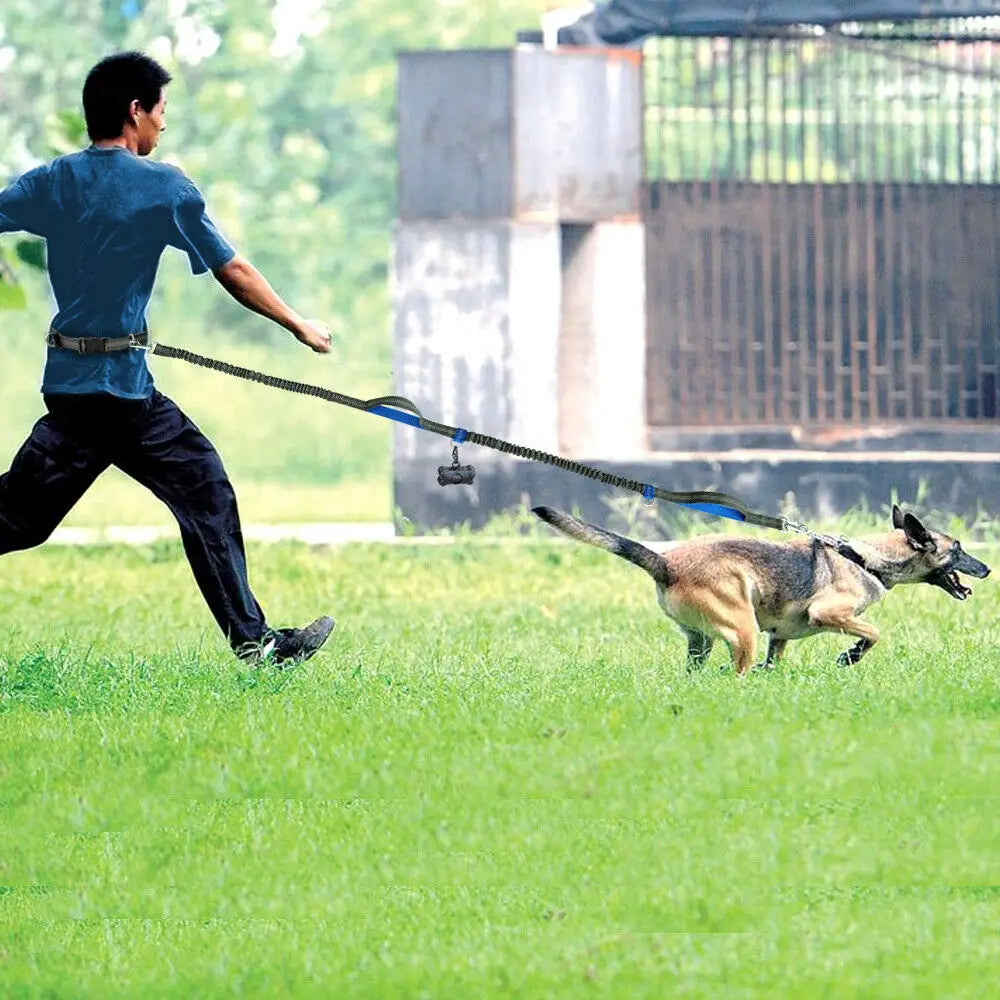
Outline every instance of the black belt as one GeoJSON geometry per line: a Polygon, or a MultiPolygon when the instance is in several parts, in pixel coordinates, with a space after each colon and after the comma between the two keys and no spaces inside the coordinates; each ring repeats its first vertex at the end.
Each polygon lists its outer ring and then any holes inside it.
{"type": "Polygon", "coordinates": [[[62,335],[51,329],[46,338],[46,343],[50,346],[71,350],[81,354],[102,353],[126,350],[135,347],[148,345],[148,333],[132,334],[122,337],[115,338],[101,337],[70,337],[62,335]]]}

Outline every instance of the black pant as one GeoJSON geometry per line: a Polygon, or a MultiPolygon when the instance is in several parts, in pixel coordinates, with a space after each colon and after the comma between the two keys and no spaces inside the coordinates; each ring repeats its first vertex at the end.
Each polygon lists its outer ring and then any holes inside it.
{"type": "Polygon", "coordinates": [[[105,394],[43,396],[48,413],[36,422],[29,437],[16,454],[9,471],[0,476],[0,554],[30,548],[44,542],[99,475],[112,464],[142,484],[167,505],[178,521],[183,545],[197,583],[217,623],[233,647],[260,640],[266,630],[264,613],[250,590],[236,498],[220,458],[213,445],[172,400],[155,390],[148,400],[128,400],[105,394]]]}

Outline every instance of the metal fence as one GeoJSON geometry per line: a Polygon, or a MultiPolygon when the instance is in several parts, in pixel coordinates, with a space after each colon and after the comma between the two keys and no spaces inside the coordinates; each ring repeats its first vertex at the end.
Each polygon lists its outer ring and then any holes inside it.
{"type": "Polygon", "coordinates": [[[995,18],[912,26],[842,26],[838,32],[799,31],[727,38],[662,38],[646,46],[646,188],[649,422],[651,426],[803,426],[970,423],[995,420],[1000,400],[1000,25],[995,18]]]}

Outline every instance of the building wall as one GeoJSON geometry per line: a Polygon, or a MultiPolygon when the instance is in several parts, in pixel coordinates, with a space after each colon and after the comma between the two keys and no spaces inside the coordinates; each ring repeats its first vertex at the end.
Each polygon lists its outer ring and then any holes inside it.
{"type": "MultiPolygon", "coordinates": [[[[395,228],[392,275],[396,392],[413,400],[427,417],[565,457],[625,449],[638,454],[646,449],[644,242],[639,200],[642,165],[641,58],[635,53],[526,49],[403,53],[399,63],[399,212],[395,228]]],[[[415,496],[436,480],[437,466],[450,463],[450,443],[439,436],[401,425],[395,431],[395,503],[406,512],[415,496]]],[[[435,495],[446,512],[454,501],[452,488],[435,495]]],[[[479,484],[465,489],[467,501],[477,506],[479,484]]]]}
{"type": "MultiPolygon", "coordinates": [[[[917,305],[886,278],[887,260],[911,260],[941,233],[898,234],[890,255],[886,236],[868,228],[864,255],[840,245],[835,261],[812,249],[772,212],[779,198],[748,186],[674,185],[654,212],[639,213],[642,178],[642,65],[637,51],[557,50],[527,49],[410,53],[400,56],[399,124],[400,196],[392,269],[396,387],[429,417],[674,490],[718,489],[741,497],[758,510],[775,514],[785,494],[794,493],[802,517],[830,517],[862,502],[877,511],[896,497],[970,515],[1000,510],[1000,433],[984,403],[975,433],[958,426],[949,434],[911,427],[913,409],[877,427],[853,417],[871,412],[881,384],[892,393],[917,394],[932,419],[956,373],[951,343],[996,367],[996,339],[982,332],[995,317],[986,298],[976,304],[959,292],[941,300],[920,346],[918,385],[913,363],[900,375],[888,299],[913,323],[917,305]],[[865,280],[886,314],[873,326],[841,303],[842,328],[818,323],[808,289],[817,272],[842,275],[839,288],[856,297],[865,280]],[[829,421],[802,420],[810,391],[821,405],[819,374],[829,364],[842,402],[829,421]],[[744,229],[759,252],[760,273],[737,263],[727,293],[718,282],[733,262],[732,243],[744,229]],[[793,297],[773,299],[774,281],[797,290],[793,297]],[[765,406],[764,419],[751,419],[750,406],[765,406]],[[647,301],[656,318],[647,336],[647,301]]],[[[437,435],[401,425],[394,432],[395,505],[417,527],[484,522],[496,511],[531,502],[580,509],[598,519],[623,492],[570,473],[465,444],[460,458],[478,467],[473,486],[437,486],[437,466],[450,464],[451,442],[437,435]]],[[[944,256],[959,289],[990,267],[997,241],[977,253],[994,213],[973,210],[952,233],[964,249],[944,256]]],[[[800,188],[781,201],[788,210],[817,211],[816,190],[800,188]]],[[[983,379],[958,390],[967,403],[993,391],[983,379]]],[[[816,215],[831,230],[852,225],[845,212],[816,215]]],[[[830,324],[836,315],[824,281],[816,283],[830,324]]]]}

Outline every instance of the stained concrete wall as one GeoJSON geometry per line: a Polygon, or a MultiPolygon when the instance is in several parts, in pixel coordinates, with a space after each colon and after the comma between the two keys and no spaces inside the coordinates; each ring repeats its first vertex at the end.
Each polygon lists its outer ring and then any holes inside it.
{"type": "MultiPolygon", "coordinates": [[[[425,414],[445,423],[520,442],[550,452],[558,449],[558,348],[560,324],[560,227],[556,224],[493,220],[397,222],[394,241],[395,377],[396,392],[413,400],[425,414]]],[[[447,439],[397,424],[395,451],[397,459],[446,458],[451,449],[447,439]]]]}
{"type": "Polygon", "coordinates": [[[468,218],[587,222],[638,217],[642,163],[642,84],[640,53],[614,50],[548,50],[530,46],[516,49],[403,52],[398,58],[398,217],[403,220],[468,218]]]}
{"type": "MultiPolygon", "coordinates": [[[[392,260],[395,392],[411,399],[431,418],[565,457],[646,450],[644,236],[637,209],[642,169],[641,64],[637,52],[562,52],[528,49],[403,53],[399,63],[399,203],[392,260]]],[[[420,524],[449,523],[458,507],[470,506],[486,516],[493,505],[478,488],[436,486],[436,466],[449,463],[451,445],[445,438],[400,425],[394,431],[395,502],[405,516],[420,524]]]]}
{"type": "Polygon", "coordinates": [[[643,227],[633,222],[611,221],[584,226],[568,225],[562,229],[562,300],[559,351],[559,453],[572,457],[585,454],[613,456],[647,450],[645,367],[646,357],[645,326],[644,249],[643,227]]]}
{"type": "MultiPolygon", "coordinates": [[[[799,518],[817,524],[864,503],[877,513],[897,498],[921,511],[948,511],[971,521],[983,511],[995,517],[1000,513],[1000,454],[876,452],[845,453],[757,451],[711,453],[649,453],[641,456],[593,457],[588,462],[612,473],[676,490],[717,489],[740,497],[751,509],[778,515],[787,496],[793,494],[799,518]]],[[[606,525],[616,503],[623,501],[640,502],[638,496],[541,463],[505,458],[472,446],[462,458],[477,465],[476,487],[441,489],[419,464],[402,461],[396,470],[397,479],[407,483],[405,513],[412,523],[431,528],[467,523],[480,528],[494,512],[545,504],[580,511],[587,520],[606,525]]],[[[656,512],[667,524],[681,512],[703,523],[706,533],[720,529],[718,519],[658,501],[656,512]]]]}

